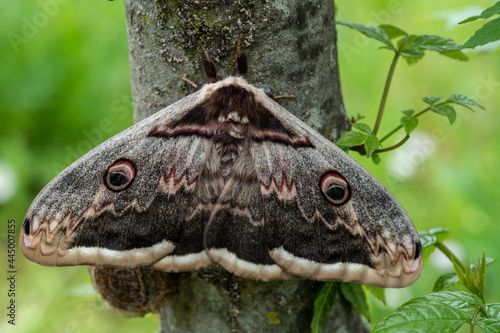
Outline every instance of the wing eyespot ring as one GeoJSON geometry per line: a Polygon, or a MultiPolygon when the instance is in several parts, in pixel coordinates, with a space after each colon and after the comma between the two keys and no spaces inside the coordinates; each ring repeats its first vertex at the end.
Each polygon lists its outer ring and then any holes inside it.
{"type": "Polygon", "coordinates": [[[121,191],[129,187],[132,183],[135,177],[136,173],[136,169],[133,163],[129,160],[125,159],[121,159],[113,163],[107,170],[104,176],[104,182],[107,188],[112,191],[117,192],[121,191]]]}
{"type": "Polygon", "coordinates": [[[344,177],[338,173],[334,171],[329,171],[322,176],[320,182],[320,189],[323,196],[332,204],[337,206],[345,204],[349,200],[350,196],[350,188],[348,183],[344,177]]]}

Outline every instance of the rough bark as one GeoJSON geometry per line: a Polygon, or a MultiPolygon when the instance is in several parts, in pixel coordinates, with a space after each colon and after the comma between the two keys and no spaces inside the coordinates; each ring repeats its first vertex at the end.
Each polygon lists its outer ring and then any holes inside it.
{"type": "MultiPolygon", "coordinates": [[[[217,64],[221,76],[232,74],[234,67],[236,43],[240,34],[245,34],[242,47],[249,57],[249,82],[275,95],[295,94],[297,98],[280,100],[281,104],[327,137],[334,138],[349,126],[342,102],[339,80],[336,51],[336,36],[334,20],[334,5],[332,0],[288,1],[241,0],[235,1],[211,0],[188,1],[182,0],[125,0],[129,44],[134,112],[134,120],[138,121],[192,92],[193,88],[180,79],[184,75],[200,85],[206,81],[200,63],[203,53],[196,41],[202,41],[217,64]]],[[[315,297],[321,283],[302,279],[280,282],[261,282],[242,279],[216,267],[182,275],[178,281],[178,291],[159,312],[162,323],[161,332],[309,332],[315,297]]],[[[344,299],[339,299],[325,325],[324,332],[363,332],[367,330],[358,313],[344,299]]]]}

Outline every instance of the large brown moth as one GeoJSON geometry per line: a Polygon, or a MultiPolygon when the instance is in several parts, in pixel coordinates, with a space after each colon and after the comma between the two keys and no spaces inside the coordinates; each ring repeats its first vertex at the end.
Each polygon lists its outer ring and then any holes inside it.
{"type": "Polygon", "coordinates": [[[344,152],[282,107],[260,89],[244,80],[247,69],[245,55],[238,56],[238,74],[219,81],[213,62],[206,60],[204,66],[211,83],[106,141],[76,161],[49,183],[34,200],[24,220],[20,240],[22,251],[28,259],[47,266],[88,265],[123,267],[150,266],[154,269],[169,272],[189,271],[217,264],[242,277],[266,281],[298,277],[328,281],[346,281],[385,287],[404,287],[416,281],[422,270],[422,249],[418,235],[407,213],[390,193],[368,172],[344,152]]]}

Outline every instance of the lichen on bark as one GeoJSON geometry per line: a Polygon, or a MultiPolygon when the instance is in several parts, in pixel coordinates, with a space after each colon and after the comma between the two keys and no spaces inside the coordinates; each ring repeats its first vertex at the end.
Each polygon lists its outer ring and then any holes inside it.
{"type": "Polygon", "coordinates": [[[203,53],[197,42],[202,41],[217,64],[221,74],[230,75],[234,69],[236,43],[240,34],[246,35],[241,46],[250,58],[248,81],[275,95],[294,94],[297,98],[279,101],[286,108],[320,132],[330,138],[338,137],[339,132],[348,128],[349,122],[345,115],[340,88],[336,50],[336,37],[334,21],[334,6],[332,1],[319,0],[309,1],[259,1],[255,0],[241,1],[180,1],[158,0],[154,2],[141,0],[125,0],[126,7],[134,108],[136,113],[135,120],[142,119],[181,98],[193,90],[181,79],[183,75],[198,83],[204,83],[204,74],[200,64],[203,53]]]}

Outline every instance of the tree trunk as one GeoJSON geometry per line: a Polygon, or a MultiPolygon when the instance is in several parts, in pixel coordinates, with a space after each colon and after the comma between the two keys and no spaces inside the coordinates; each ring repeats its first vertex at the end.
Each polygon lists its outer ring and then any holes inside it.
{"type": "MultiPolygon", "coordinates": [[[[236,46],[239,35],[243,33],[244,37],[241,47],[249,57],[249,82],[275,95],[295,94],[296,98],[279,100],[282,105],[324,135],[332,139],[338,137],[339,132],[349,127],[341,96],[337,60],[333,0],[288,1],[244,0],[233,1],[213,0],[188,1],[184,0],[125,0],[130,55],[134,116],[136,122],[148,116],[190,93],[194,89],[181,79],[183,75],[200,85],[205,82],[203,70],[200,63],[203,53],[196,41],[201,40],[216,63],[222,76],[231,74],[234,69],[236,46]]],[[[167,302],[160,310],[161,332],[309,332],[315,297],[321,285],[320,282],[301,279],[271,282],[253,281],[237,277],[218,267],[215,267],[177,276],[169,282],[176,284],[167,302]]],[[[360,316],[346,300],[339,298],[325,324],[324,332],[362,332],[368,331],[360,316]]],[[[147,269],[139,272],[145,283],[156,280],[147,277],[147,269]]],[[[155,294],[159,288],[145,287],[141,288],[155,294]]],[[[157,295],[148,295],[149,300],[157,295]]]]}

